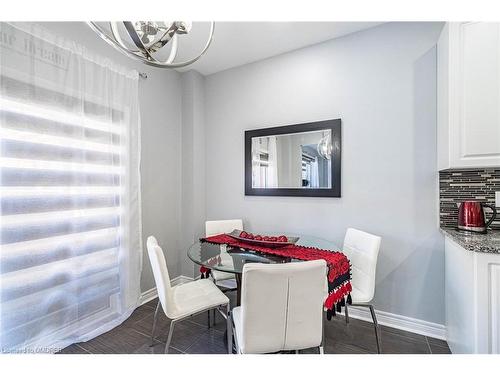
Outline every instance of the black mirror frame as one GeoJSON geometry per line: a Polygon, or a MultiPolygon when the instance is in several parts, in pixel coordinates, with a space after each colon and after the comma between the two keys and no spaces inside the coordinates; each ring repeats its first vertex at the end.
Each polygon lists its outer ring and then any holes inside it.
{"type": "Polygon", "coordinates": [[[291,196],[314,197],[341,197],[341,151],[342,147],[341,138],[341,119],[335,119],[291,125],[251,130],[245,131],[245,196],[291,196]],[[260,137],[284,134],[307,132],[321,130],[330,129],[332,134],[333,156],[331,166],[332,183],[331,188],[327,189],[281,188],[252,188],[252,168],[251,139],[255,137],[260,137]]]}

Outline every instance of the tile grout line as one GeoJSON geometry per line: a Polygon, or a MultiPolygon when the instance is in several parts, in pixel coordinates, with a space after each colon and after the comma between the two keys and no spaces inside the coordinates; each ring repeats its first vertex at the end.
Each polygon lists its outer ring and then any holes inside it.
{"type": "Polygon", "coordinates": [[[405,334],[405,332],[408,333],[407,331],[403,331],[403,333],[398,332],[382,328],[381,331],[387,334],[395,336],[399,338],[406,339],[416,342],[424,342],[424,340],[420,338],[425,338],[425,342],[428,343],[427,336],[411,332],[409,332],[413,334],[418,336],[416,337],[405,334]]]}
{"type": "Polygon", "coordinates": [[[88,354],[95,354],[90,351],[81,346],[77,343],[75,343],[76,346],[84,351],[88,354]]]}
{"type": "MultiPolygon", "coordinates": [[[[172,345],[170,345],[170,348],[172,348],[178,351],[183,354],[188,354],[186,351],[199,341],[199,340],[200,339],[196,340],[184,350],[185,351],[179,349],[172,345]]],[[[207,330],[204,332],[208,332],[212,327],[207,329],[206,325],[202,324],[190,319],[186,320],[197,326],[205,328],[207,330]]],[[[138,330],[133,326],[129,327],[136,332],[140,334],[149,338],[151,338],[150,334],[145,334],[145,333],[138,330]]],[[[136,324],[147,318],[149,316],[145,316],[134,323],[136,324]]],[[[155,339],[154,340],[159,342],[157,343],[164,343],[160,340],[155,339]]],[[[147,304],[142,305],[146,307],[147,304]]],[[[154,314],[154,309],[152,309],[152,310],[154,314]]]]}
{"type": "MultiPolygon", "coordinates": [[[[185,352],[182,353],[186,354],[191,354],[187,352],[187,351],[196,344],[201,341],[201,336],[190,345],[186,348],[185,352]]],[[[212,328],[208,328],[204,333],[209,332],[212,330],[212,332],[218,332],[220,333],[221,331],[216,330],[212,328]]],[[[223,354],[228,354],[226,349],[226,353],[223,354]]]]}
{"type": "MultiPolygon", "coordinates": [[[[145,315],[147,316],[145,316],[142,318],[133,323],[131,326],[132,327],[138,323],[142,322],[144,320],[150,316],[145,315]]],[[[154,312],[153,310],[153,314],[154,316],[154,312]]]]}
{"type": "Polygon", "coordinates": [[[183,353],[185,354],[189,354],[186,352],[193,346],[201,339],[199,338],[192,343],[192,344],[187,347],[183,353]]]}
{"type": "MultiPolygon", "coordinates": [[[[210,332],[211,329],[215,330],[215,328],[211,327],[207,327],[194,321],[190,321],[196,325],[198,325],[205,328],[205,331],[202,333],[210,332]]],[[[200,335],[197,340],[195,340],[192,344],[187,347],[183,353],[186,354],[190,354],[186,352],[189,350],[187,349],[189,349],[201,340],[201,335],[200,335]]]]}
{"type": "Polygon", "coordinates": [[[214,331],[223,332],[224,332],[224,330],[215,328],[215,326],[212,326],[209,328],[204,324],[197,322],[193,320],[186,320],[193,324],[198,325],[196,326],[202,327],[208,330],[213,329],[214,331]]]}
{"type": "MultiPolygon", "coordinates": [[[[130,329],[141,335],[146,337],[150,339],[152,337],[149,335],[139,331],[132,327],[130,327],[130,329]]],[[[154,337],[154,341],[155,341],[159,344],[166,344],[166,341],[165,343],[162,341],[155,338],[154,337]]],[[[183,351],[179,349],[172,345],[170,345],[170,348],[172,348],[182,353],[184,353],[183,351]]]]}
{"type": "MultiPolygon", "coordinates": [[[[133,326],[129,328],[139,334],[148,338],[151,338],[151,335],[146,334],[136,329],[133,326]]],[[[155,337],[154,340],[161,342],[161,341],[156,339],[155,337]]]]}
{"type": "MultiPolygon", "coordinates": [[[[431,347],[430,342],[429,340],[429,343],[432,354],[434,354],[432,350],[432,346],[439,350],[440,349],[444,349],[448,350],[452,355],[451,350],[446,340],[440,340],[438,341],[433,343],[431,347]]],[[[441,353],[436,353],[439,354],[441,353]]],[[[427,338],[429,339],[429,337],[427,338]]]]}
{"type": "MultiPolygon", "coordinates": [[[[436,346],[443,348],[449,348],[449,346],[446,340],[439,340],[435,342],[434,341],[433,345],[436,346]]],[[[430,345],[430,340],[429,343],[430,345]]]]}

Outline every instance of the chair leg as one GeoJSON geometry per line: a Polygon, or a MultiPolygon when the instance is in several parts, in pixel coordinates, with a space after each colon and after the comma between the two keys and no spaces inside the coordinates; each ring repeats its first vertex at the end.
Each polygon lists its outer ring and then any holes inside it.
{"type": "Polygon", "coordinates": [[[230,303],[228,303],[226,308],[226,312],[227,320],[226,318],[227,328],[227,342],[228,354],[232,354],[232,326],[230,312],[230,303]]]}
{"type": "Polygon", "coordinates": [[[154,335],[157,322],[157,319],[160,306],[160,302],[158,299],[158,301],[155,312],[151,336],[151,347],[154,346],[154,335]]]}
{"type": "Polygon", "coordinates": [[[345,307],[345,316],[346,324],[349,324],[349,316],[348,309],[348,305],[346,302],[345,307]]]}
{"type": "Polygon", "coordinates": [[[165,349],[164,353],[167,354],[169,353],[169,348],[171,341],[173,333],[175,322],[175,320],[172,320],[170,324],[169,335],[168,333],[167,343],[166,341],[165,349]]]}
{"type": "Polygon", "coordinates": [[[208,318],[207,325],[208,323],[208,328],[211,328],[211,310],[208,310],[207,313],[208,318]]]}
{"type": "Polygon", "coordinates": [[[236,350],[236,354],[241,354],[238,342],[238,338],[236,334],[234,323],[231,317],[231,329],[232,335],[234,339],[235,348],[236,350]]]}
{"type": "Polygon", "coordinates": [[[323,352],[323,348],[325,344],[325,323],[326,315],[323,311],[322,316],[322,335],[321,344],[319,348],[320,354],[324,354],[323,352]]]}
{"type": "Polygon", "coordinates": [[[375,313],[373,305],[369,305],[370,312],[374,323],[375,329],[375,333],[377,344],[377,351],[379,355],[381,352],[381,341],[379,328],[375,313]]]}

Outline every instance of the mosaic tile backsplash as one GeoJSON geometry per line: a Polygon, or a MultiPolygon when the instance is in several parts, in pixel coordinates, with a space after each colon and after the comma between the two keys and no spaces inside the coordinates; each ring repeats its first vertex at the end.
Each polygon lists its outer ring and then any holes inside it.
{"type": "MultiPolygon", "coordinates": [[[[464,200],[476,200],[495,205],[495,192],[500,190],[500,169],[466,169],[462,170],[447,170],[439,172],[440,188],[440,223],[441,227],[456,227],[457,224],[458,210],[457,204],[464,200]]],[[[498,207],[499,214],[496,219],[492,224],[490,228],[500,230],[500,210],[498,207]]],[[[485,207],[486,220],[490,218],[491,210],[485,207]]]]}

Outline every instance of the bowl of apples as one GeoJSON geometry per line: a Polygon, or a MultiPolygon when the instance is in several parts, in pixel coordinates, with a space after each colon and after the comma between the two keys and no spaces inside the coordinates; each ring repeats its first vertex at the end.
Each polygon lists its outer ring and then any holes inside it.
{"type": "Polygon", "coordinates": [[[227,235],[240,241],[246,242],[252,244],[269,247],[281,247],[295,244],[299,239],[299,237],[294,237],[282,235],[267,235],[255,234],[250,232],[237,230],[233,230],[232,232],[227,235]]]}

